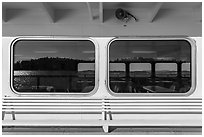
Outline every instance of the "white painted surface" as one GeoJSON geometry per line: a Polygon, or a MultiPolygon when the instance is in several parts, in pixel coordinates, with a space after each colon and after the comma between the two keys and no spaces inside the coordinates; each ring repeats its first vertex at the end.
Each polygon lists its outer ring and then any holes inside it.
{"type": "MultiPolygon", "coordinates": [[[[99,78],[98,82],[97,82],[99,86],[95,94],[87,98],[118,98],[117,96],[114,96],[109,93],[107,86],[107,75],[108,71],[107,66],[108,54],[107,52],[108,44],[113,37],[91,37],[95,42],[97,44],[98,56],[96,59],[98,58],[99,62],[97,62],[97,63],[99,70],[98,69],[99,75],[98,73],[99,78]]],[[[2,96],[16,96],[18,95],[13,92],[12,92],[10,84],[10,64],[11,66],[10,57],[12,56],[10,53],[11,46],[11,42],[16,38],[14,37],[3,37],[3,72],[3,84],[2,82],[3,89],[2,96]]],[[[189,96],[183,96],[184,99],[185,98],[201,98],[202,90],[202,79],[200,76],[202,73],[202,46],[201,41],[203,40],[199,37],[195,37],[193,38],[196,42],[196,73],[195,71],[196,78],[196,87],[194,93],[189,96]]],[[[154,97],[163,98],[172,98],[172,96],[151,96],[145,97],[144,95],[144,98],[156,98],[154,97]]],[[[48,37],[51,39],[59,38],[61,37],[48,37]]],[[[174,96],[174,98],[178,98],[183,97],[181,96],[174,96]]],[[[68,96],[71,98],[75,98],[76,96],[68,96]]],[[[126,97],[124,96],[123,96],[118,97],[121,98],[126,97]]],[[[142,96],[138,96],[138,97],[139,98],[143,98],[142,96]]],[[[133,96],[126,96],[127,97],[133,97],[133,96]]],[[[66,96],[64,95],[58,95],[61,96],[66,96]]],[[[82,96],[77,96],[79,97],[84,97],[82,96]]],[[[71,38],[72,37],[67,37],[67,38],[71,38]]],[[[66,39],[66,37],[62,38],[66,39]]],[[[54,96],[56,95],[52,95],[50,96],[54,96]]],[[[137,96],[134,96],[136,98],[137,98],[137,96]]]]}
{"type": "Polygon", "coordinates": [[[68,2],[66,3],[60,3],[56,2],[47,4],[50,10],[45,10],[40,2],[36,3],[25,2],[23,3],[9,3],[3,2],[3,14],[4,19],[2,25],[2,32],[3,36],[35,35],[51,35],[55,36],[59,35],[82,36],[133,36],[137,35],[138,36],[179,35],[195,36],[197,37],[202,35],[201,26],[202,28],[201,15],[202,7],[200,2],[187,2],[179,3],[175,2],[171,3],[165,2],[159,7],[159,12],[153,12],[157,15],[152,15],[153,13],[152,9],[156,8],[155,7],[156,2],[137,3],[139,2],[131,3],[121,3],[119,2],[103,3],[103,7],[97,3],[90,3],[88,7],[85,2],[73,3],[68,2]],[[138,20],[136,23],[133,18],[126,23],[122,21],[116,19],[115,14],[115,10],[120,7],[135,15],[138,20]],[[148,22],[153,19],[155,20],[152,22],[148,22]],[[54,22],[52,21],[54,18],[54,22]]]}

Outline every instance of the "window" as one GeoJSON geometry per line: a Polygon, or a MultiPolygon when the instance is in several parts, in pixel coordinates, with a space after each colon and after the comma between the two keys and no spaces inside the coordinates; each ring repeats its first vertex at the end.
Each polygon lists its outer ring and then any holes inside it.
{"type": "Polygon", "coordinates": [[[125,93],[132,93],[136,94],[140,93],[147,94],[153,93],[157,94],[161,93],[164,94],[183,93],[187,93],[190,89],[192,84],[191,77],[191,71],[190,67],[192,63],[191,60],[191,47],[190,43],[186,40],[124,40],[118,40],[113,41],[110,45],[109,50],[109,86],[111,91],[118,94],[125,93]],[[115,68],[122,68],[122,71],[117,71],[117,78],[119,82],[124,84],[116,84],[116,76],[112,75],[113,72],[111,64],[119,64],[117,63],[123,64],[123,66],[115,68]]]}
{"type": "Polygon", "coordinates": [[[151,64],[149,63],[131,63],[130,66],[130,77],[134,78],[139,77],[150,77],[151,75],[151,64]]]}
{"type": "Polygon", "coordinates": [[[111,80],[111,87],[114,91],[118,93],[118,92],[122,92],[119,90],[122,90],[118,88],[119,85],[122,86],[125,84],[126,84],[125,81],[125,64],[123,63],[110,63],[110,73],[109,73],[111,80]]]}
{"type": "Polygon", "coordinates": [[[125,64],[123,63],[110,63],[110,76],[114,78],[114,77],[119,78],[125,77],[125,64]]]}
{"type": "Polygon", "coordinates": [[[13,46],[13,79],[12,86],[14,90],[20,93],[88,93],[92,91],[95,86],[95,46],[91,41],[87,40],[18,40],[13,46]]]}
{"type": "Polygon", "coordinates": [[[177,77],[177,64],[175,63],[156,63],[155,68],[156,73],[156,77],[177,77]]]}
{"type": "Polygon", "coordinates": [[[182,77],[184,77],[189,78],[190,76],[190,69],[191,71],[190,67],[190,63],[182,63],[182,77]]]}

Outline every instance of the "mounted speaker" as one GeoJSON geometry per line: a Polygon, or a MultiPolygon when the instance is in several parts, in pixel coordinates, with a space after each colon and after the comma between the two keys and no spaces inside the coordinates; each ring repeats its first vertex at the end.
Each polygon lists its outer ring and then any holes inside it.
{"type": "Polygon", "coordinates": [[[125,20],[123,19],[128,18],[128,15],[126,11],[120,8],[118,8],[115,13],[116,18],[120,20],[125,20]]]}
{"type": "Polygon", "coordinates": [[[134,21],[137,21],[136,17],[135,17],[131,14],[125,10],[124,10],[120,8],[119,8],[115,11],[115,15],[117,19],[122,20],[126,20],[126,21],[130,19],[130,17],[132,17],[136,20],[134,21]]]}

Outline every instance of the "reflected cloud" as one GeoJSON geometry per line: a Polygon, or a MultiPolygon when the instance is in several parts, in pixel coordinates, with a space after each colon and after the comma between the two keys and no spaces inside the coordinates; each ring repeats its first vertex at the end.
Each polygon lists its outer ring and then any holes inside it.
{"type": "Polygon", "coordinates": [[[95,53],[95,51],[83,51],[82,53],[90,54],[91,53],[95,53]]]}
{"type": "Polygon", "coordinates": [[[51,54],[59,52],[57,51],[34,51],[34,53],[41,54],[51,54]]]}
{"type": "Polygon", "coordinates": [[[95,57],[90,57],[87,59],[91,60],[95,60],[95,57]]]}
{"type": "Polygon", "coordinates": [[[144,53],[148,54],[152,53],[156,53],[156,51],[132,51],[132,53],[139,54],[146,54],[144,53]]]}
{"type": "Polygon", "coordinates": [[[31,57],[23,56],[19,56],[19,58],[21,61],[26,60],[36,59],[34,58],[36,57],[31,57]]]}
{"type": "Polygon", "coordinates": [[[16,57],[22,57],[24,55],[18,54],[13,55],[16,57]]]}

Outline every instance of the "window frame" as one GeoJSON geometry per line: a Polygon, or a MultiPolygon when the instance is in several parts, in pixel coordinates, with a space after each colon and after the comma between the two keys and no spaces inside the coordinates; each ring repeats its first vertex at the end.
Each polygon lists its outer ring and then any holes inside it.
{"type": "Polygon", "coordinates": [[[43,95],[56,96],[60,95],[67,96],[80,96],[82,97],[91,96],[95,94],[99,86],[99,53],[98,49],[99,49],[98,43],[89,37],[84,38],[74,37],[47,37],[42,36],[38,37],[19,37],[13,40],[10,45],[10,87],[12,92],[18,95],[43,95]],[[93,90],[87,93],[34,93],[32,92],[22,93],[16,90],[15,89],[13,86],[14,71],[13,66],[14,68],[14,50],[15,44],[19,41],[23,41],[23,40],[27,41],[31,40],[32,41],[45,41],[43,40],[52,41],[84,41],[89,41],[94,45],[95,51],[95,86],[93,90]]]}
{"type": "Polygon", "coordinates": [[[192,38],[184,36],[179,37],[179,36],[177,37],[116,37],[109,41],[108,45],[107,46],[107,75],[106,80],[107,80],[106,84],[109,94],[116,97],[140,97],[155,96],[159,97],[162,96],[166,97],[177,96],[189,96],[195,91],[196,87],[196,55],[197,53],[196,48],[196,44],[194,40],[192,38]],[[110,89],[110,82],[109,71],[110,55],[110,49],[111,43],[113,43],[115,41],[119,41],[122,40],[133,40],[137,41],[146,40],[146,41],[151,40],[163,40],[161,41],[170,40],[183,40],[188,42],[191,47],[191,84],[191,89],[184,93],[148,93],[116,93],[110,89]]]}

